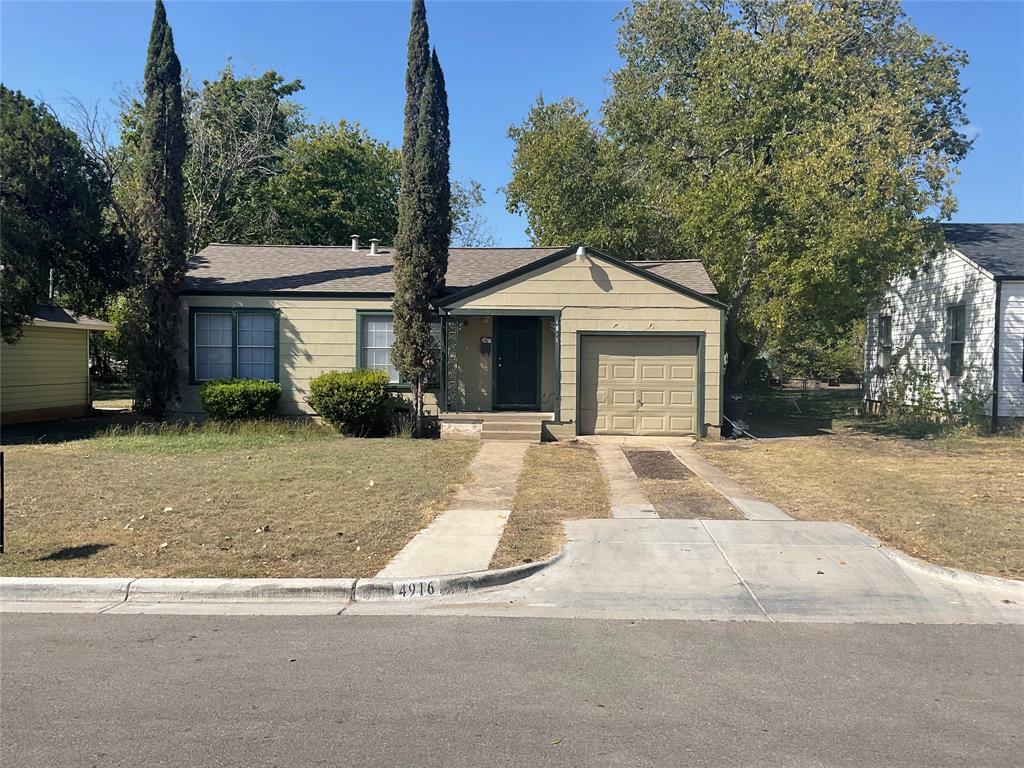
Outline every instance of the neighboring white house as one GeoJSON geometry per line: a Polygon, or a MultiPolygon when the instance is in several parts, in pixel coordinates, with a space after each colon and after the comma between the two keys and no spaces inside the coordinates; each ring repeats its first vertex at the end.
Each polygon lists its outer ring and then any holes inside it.
{"type": "Polygon", "coordinates": [[[967,384],[991,395],[985,408],[995,423],[1009,418],[1024,418],[1024,224],[943,224],[946,248],[926,271],[898,280],[869,311],[866,330],[865,390],[867,401],[878,401],[884,396],[886,377],[895,361],[931,375],[938,394],[955,402],[967,384]]]}

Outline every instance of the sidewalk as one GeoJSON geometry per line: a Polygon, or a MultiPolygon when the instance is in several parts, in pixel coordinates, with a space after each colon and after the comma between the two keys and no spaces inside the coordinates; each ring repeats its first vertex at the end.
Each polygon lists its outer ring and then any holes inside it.
{"type": "Polygon", "coordinates": [[[510,513],[518,479],[530,443],[494,441],[483,441],[469,468],[470,480],[459,490],[446,511],[441,513],[433,522],[414,537],[376,577],[381,579],[411,578],[432,575],[462,573],[487,569],[500,540],[510,513]]]}

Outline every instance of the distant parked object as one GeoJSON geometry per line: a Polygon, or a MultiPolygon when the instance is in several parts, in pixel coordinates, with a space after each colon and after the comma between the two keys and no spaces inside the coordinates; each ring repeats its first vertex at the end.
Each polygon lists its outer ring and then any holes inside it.
{"type": "Polygon", "coordinates": [[[925,272],[896,281],[869,312],[866,331],[865,392],[869,404],[879,402],[885,394],[887,376],[894,368],[910,366],[919,374],[929,378],[939,397],[955,402],[969,389],[989,395],[985,409],[995,424],[1005,420],[1024,418],[1024,224],[943,224],[947,248],[925,272]]]}
{"type": "Polygon", "coordinates": [[[40,306],[23,329],[23,335],[16,344],[3,343],[0,358],[0,421],[4,426],[16,423],[83,416],[90,410],[89,373],[89,340],[91,331],[110,331],[115,327],[104,321],[72,313],[60,307],[40,306]]]}

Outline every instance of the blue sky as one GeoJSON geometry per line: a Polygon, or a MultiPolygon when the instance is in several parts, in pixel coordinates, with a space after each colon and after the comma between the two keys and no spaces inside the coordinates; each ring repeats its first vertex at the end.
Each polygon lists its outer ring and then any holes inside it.
{"type": "MultiPolygon", "coordinates": [[[[488,192],[485,213],[500,245],[526,244],[524,221],[506,212],[500,187],[508,181],[511,145],[506,136],[508,126],[521,120],[539,93],[549,100],[572,95],[597,112],[607,92],[606,74],[617,67],[615,15],[625,2],[427,2],[431,36],[445,69],[451,109],[453,175],[480,180],[488,192]]],[[[299,96],[311,119],[358,121],[376,137],[397,146],[401,139],[408,2],[194,2],[170,0],[167,5],[180,59],[196,80],[214,76],[230,56],[239,72],[275,69],[287,78],[301,78],[306,88],[299,96]]],[[[1024,2],[906,2],[907,11],[919,28],[969,52],[972,61],[964,73],[969,118],[978,135],[974,150],[960,168],[958,221],[1024,221],[1024,2]]],[[[70,93],[88,102],[107,102],[119,85],[140,81],[152,11],[151,2],[2,2],[0,6],[0,76],[6,85],[47,101],[60,113],[70,93]]]]}

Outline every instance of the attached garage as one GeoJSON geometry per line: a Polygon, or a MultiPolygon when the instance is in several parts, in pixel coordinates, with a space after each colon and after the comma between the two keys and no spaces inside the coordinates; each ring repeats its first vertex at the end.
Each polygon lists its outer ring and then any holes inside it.
{"type": "Polygon", "coordinates": [[[700,376],[701,360],[700,337],[695,335],[586,335],[581,336],[580,353],[579,434],[660,435],[698,434],[703,421],[700,412],[700,376]]]}
{"type": "Polygon", "coordinates": [[[479,378],[496,382],[497,393],[509,367],[505,326],[510,318],[521,325],[539,322],[543,342],[527,390],[540,392],[539,405],[516,409],[537,411],[545,439],[564,439],[587,434],[636,435],[706,435],[720,429],[723,307],[702,264],[692,261],[626,262],[583,246],[573,246],[488,282],[456,294],[440,303],[448,351],[440,402],[443,423],[445,411],[453,410],[460,419],[473,406],[482,411],[501,409],[504,401],[483,390],[471,400],[465,395],[479,378]]]}

